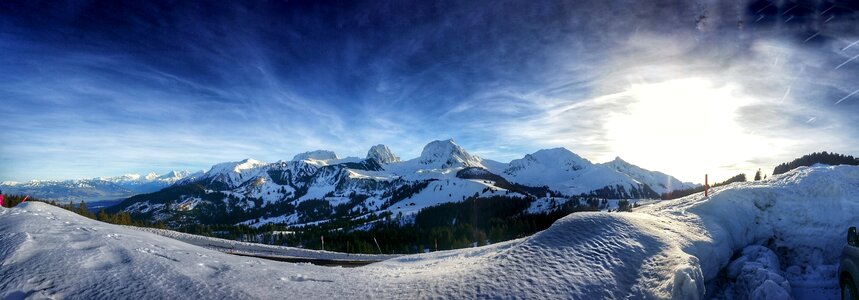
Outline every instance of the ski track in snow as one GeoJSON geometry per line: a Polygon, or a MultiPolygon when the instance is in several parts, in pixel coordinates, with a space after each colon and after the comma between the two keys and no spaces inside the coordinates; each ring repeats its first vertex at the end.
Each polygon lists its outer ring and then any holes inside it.
{"type": "Polygon", "coordinates": [[[710,199],[699,195],[647,205],[631,213],[576,213],[561,219],[546,230],[526,238],[481,247],[397,257],[363,267],[347,269],[271,261],[229,255],[140,230],[93,221],[42,203],[25,203],[16,208],[0,210],[0,298],[163,298],[190,297],[209,299],[309,298],[314,299],[347,298],[653,298],[698,299],[709,289],[708,297],[740,292],[749,297],[783,297],[789,293],[798,299],[837,297],[837,260],[845,244],[846,228],[859,222],[859,167],[847,166],[801,168],[763,181],[743,183],[713,189],[710,199]],[[720,287],[716,282],[728,276],[737,283],[720,287]]]}

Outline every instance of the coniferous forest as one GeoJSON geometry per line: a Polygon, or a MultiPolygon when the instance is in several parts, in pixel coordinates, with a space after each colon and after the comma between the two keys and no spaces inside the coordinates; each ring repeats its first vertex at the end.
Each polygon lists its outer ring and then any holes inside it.
{"type": "Polygon", "coordinates": [[[782,174],[802,166],[811,166],[815,164],[838,165],[859,165],[859,159],[849,155],[845,155],[823,151],[824,152],[817,152],[805,155],[790,162],[781,164],[775,167],[773,171],[773,175],[782,174]]]}
{"type": "MultiPolygon", "coordinates": [[[[606,202],[595,199],[578,199],[560,204],[548,213],[527,213],[527,209],[534,199],[500,196],[486,198],[468,198],[464,201],[445,203],[423,209],[413,216],[394,215],[389,213],[375,217],[371,224],[347,230],[358,223],[337,220],[299,228],[290,228],[280,225],[263,225],[258,228],[244,225],[191,225],[178,228],[181,232],[232,239],[249,239],[254,242],[322,250],[322,240],[324,236],[325,250],[352,253],[415,253],[462,248],[489,244],[524,237],[547,228],[557,220],[571,213],[581,211],[595,211],[605,207],[606,202]]],[[[632,206],[627,203],[626,210],[632,206]]]]}

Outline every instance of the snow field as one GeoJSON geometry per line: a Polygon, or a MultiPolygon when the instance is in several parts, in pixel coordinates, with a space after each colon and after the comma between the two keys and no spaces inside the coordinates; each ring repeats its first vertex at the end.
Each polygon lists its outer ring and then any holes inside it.
{"type": "Polygon", "coordinates": [[[841,166],[827,167],[801,168],[764,181],[735,184],[714,189],[709,199],[699,195],[651,204],[629,213],[575,213],[555,222],[550,228],[529,237],[488,246],[397,257],[363,267],[348,269],[278,262],[229,255],[135,229],[96,222],[42,203],[27,203],[0,213],[0,297],[145,298],[190,297],[247,299],[281,297],[320,299],[339,298],[547,298],[599,299],[606,298],[697,299],[705,297],[783,299],[787,294],[799,299],[828,297],[837,285],[837,263],[848,227],[859,223],[859,167],[841,166]]]}

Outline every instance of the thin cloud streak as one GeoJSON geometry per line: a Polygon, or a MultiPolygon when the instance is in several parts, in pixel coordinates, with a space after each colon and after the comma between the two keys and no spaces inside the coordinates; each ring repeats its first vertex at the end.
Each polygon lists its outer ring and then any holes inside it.
{"type": "MultiPolygon", "coordinates": [[[[748,99],[732,111],[742,134],[781,148],[763,157],[754,150],[734,164],[724,164],[717,173],[753,172],[813,151],[823,150],[857,154],[857,101],[849,101],[859,66],[844,61],[856,55],[856,14],[845,9],[849,4],[828,2],[805,16],[806,7],[760,7],[741,1],[683,3],[678,1],[636,2],[595,0],[553,3],[507,2],[428,3],[372,2],[333,7],[317,3],[216,3],[206,14],[183,2],[161,13],[153,3],[129,3],[110,9],[96,5],[84,10],[33,3],[0,7],[0,52],[11,54],[0,58],[0,114],[0,180],[63,179],[178,169],[206,169],[214,163],[251,157],[268,161],[291,158],[295,153],[321,148],[333,150],[341,156],[363,156],[371,145],[385,142],[402,158],[416,157],[427,141],[452,137],[468,150],[490,159],[508,161],[542,148],[563,146],[597,163],[621,154],[618,137],[609,134],[611,117],[632,115],[639,100],[630,88],[698,77],[714,89],[733,86],[738,98],[748,99]],[[692,21],[706,12],[706,23],[692,21]],[[780,15],[789,8],[794,19],[780,15]]],[[[697,170],[676,170],[653,155],[632,163],[673,174],[696,174],[697,170]]],[[[654,145],[672,151],[672,144],[695,140],[667,132],[653,133],[654,145]]],[[[688,175],[680,179],[700,181],[698,176],[688,175]]]]}

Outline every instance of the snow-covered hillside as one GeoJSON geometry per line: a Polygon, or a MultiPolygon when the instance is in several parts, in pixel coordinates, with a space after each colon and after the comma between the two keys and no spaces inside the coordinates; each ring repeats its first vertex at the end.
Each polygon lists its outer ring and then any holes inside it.
{"type": "Polygon", "coordinates": [[[485,197],[502,194],[511,197],[545,197],[548,192],[557,197],[584,195],[612,199],[634,199],[657,198],[661,192],[691,186],[663,173],[648,171],[630,164],[594,164],[564,148],[541,150],[508,163],[487,160],[471,154],[452,140],[434,140],[424,147],[419,157],[403,161],[384,145],[370,147],[366,158],[340,158],[333,151],[317,150],[298,154],[290,161],[266,163],[250,159],[218,164],[205,173],[190,175],[176,184],[187,188],[172,187],[161,192],[128,199],[116,207],[149,219],[166,220],[179,213],[192,215],[196,208],[206,207],[223,215],[244,210],[244,219],[233,221],[256,225],[271,223],[301,224],[341,217],[355,217],[371,213],[409,214],[431,205],[462,200],[471,196],[485,197]],[[300,211],[300,204],[308,200],[324,200],[341,212],[339,217],[313,210],[312,217],[300,211]],[[281,212],[273,215],[270,211],[281,212]]]}
{"type": "Polygon", "coordinates": [[[366,158],[375,160],[380,163],[385,163],[383,164],[391,163],[400,162],[400,158],[394,155],[390,149],[386,145],[380,144],[372,147],[369,150],[366,158]]]}
{"type": "Polygon", "coordinates": [[[733,184],[715,189],[708,199],[699,194],[645,206],[630,213],[575,213],[556,222],[548,229],[530,237],[482,247],[405,256],[354,269],[320,267],[232,256],[129,228],[100,223],[45,204],[31,203],[0,211],[0,297],[10,297],[153,298],[195,297],[200,298],[267,298],[287,296],[298,298],[559,298],[592,299],[615,298],[698,299],[705,295],[762,299],[785,299],[791,297],[815,299],[837,296],[837,258],[846,242],[846,228],[859,222],[859,167],[845,166],[801,168],[763,181],[733,184]]]}
{"type": "Polygon", "coordinates": [[[521,159],[511,161],[504,170],[493,170],[510,181],[532,186],[546,185],[550,188],[565,195],[571,195],[590,194],[596,191],[599,196],[610,198],[615,195],[624,195],[619,198],[648,198],[659,197],[656,192],[644,182],[640,182],[627,174],[619,172],[613,168],[591,163],[587,160],[564,148],[544,149],[527,155],[521,159]]]}
{"type": "Polygon", "coordinates": [[[481,158],[470,154],[452,140],[448,139],[443,141],[439,140],[433,141],[426,145],[421,153],[421,156],[416,160],[421,164],[426,165],[428,169],[443,169],[461,167],[483,167],[481,158]]]}
{"type": "Polygon", "coordinates": [[[601,165],[610,168],[628,176],[640,183],[647,185],[656,192],[662,194],[675,190],[680,190],[693,188],[699,185],[688,182],[683,182],[669,175],[656,171],[650,171],[629,163],[618,157],[613,160],[599,165],[601,165]]]}
{"type": "Polygon", "coordinates": [[[190,174],[190,171],[173,171],[160,175],[153,172],[145,175],[131,173],[113,177],[98,177],[90,179],[58,180],[35,180],[27,182],[3,182],[0,186],[0,190],[7,194],[24,194],[41,199],[63,201],[82,201],[111,200],[128,197],[137,194],[157,191],[178,182],[190,174]]]}

